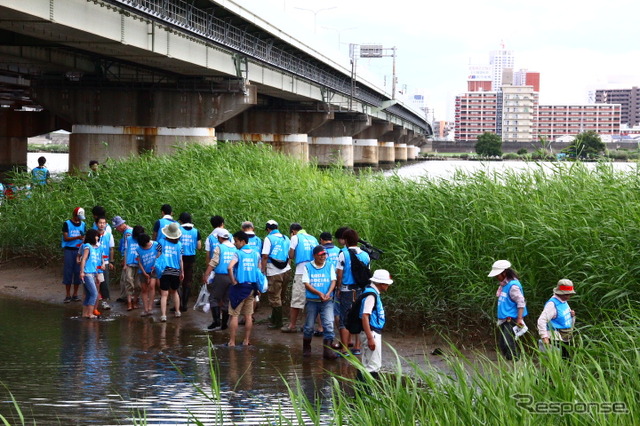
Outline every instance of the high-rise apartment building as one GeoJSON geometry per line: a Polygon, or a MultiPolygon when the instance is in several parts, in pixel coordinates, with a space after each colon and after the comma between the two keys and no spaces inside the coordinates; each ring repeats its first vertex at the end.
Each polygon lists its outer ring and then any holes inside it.
{"type": "Polygon", "coordinates": [[[559,137],[568,135],[573,136],[585,131],[592,130],[602,135],[620,135],[620,129],[621,106],[617,104],[588,104],[584,105],[539,105],[537,123],[537,134],[550,140],[554,140],[559,137]]]}
{"type": "Polygon", "coordinates": [[[630,127],[640,125],[640,88],[634,86],[630,89],[602,89],[596,90],[595,101],[596,103],[615,104],[621,104],[621,122],[630,127]]]}
{"type": "Polygon", "coordinates": [[[503,44],[500,49],[492,51],[490,54],[490,63],[492,75],[492,84],[493,90],[499,90],[503,84],[503,73],[504,69],[514,69],[514,60],[513,51],[505,49],[504,44],[503,44]]]}
{"type": "Polygon", "coordinates": [[[538,93],[534,91],[533,86],[505,86],[502,87],[502,105],[501,128],[502,139],[506,141],[515,142],[530,142],[534,140],[537,125],[538,93]]]}
{"type": "Polygon", "coordinates": [[[455,110],[455,140],[460,141],[475,141],[479,135],[485,132],[497,133],[498,119],[498,92],[468,92],[456,97],[455,110]]]}

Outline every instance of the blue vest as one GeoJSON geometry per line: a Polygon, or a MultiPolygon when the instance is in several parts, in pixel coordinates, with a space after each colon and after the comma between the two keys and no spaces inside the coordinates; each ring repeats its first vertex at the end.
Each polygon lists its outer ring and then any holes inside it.
{"type": "Polygon", "coordinates": [[[100,248],[102,252],[102,257],[103,261],[108,262],[110,261],[110,247],[109,247],[112,235],[112,234],[106,231],[105,232],[102,236],[101,235],[99,240],[100,248]]]}
{"type": "Polygon", "coordinates": [[[194,226],[189,230],[181,226],[182,234],[180,238],[180,243],[182,244],[184,252],[183,255],[186,256],[192,256],[196,254],[197,242],[198,231],[194,226]]]}
{"type": "Polygon", "coordinates": [[[37,167],[33,168],[31,172],[33,179],[32,179],[34,184],[37,185],[44,185],[48,182],[46,182],[48,175],[49,177],[49,172],[47,168],[43,166],[44,167],[37,167]]]}
{"type": "Polygon", "coordinates": [[[219,242],[217,238],[212,235],[208,235],[207,239],[209,243],[209,261],[213,256],[213,254],[215,249],[219,244],[219,242]]]}
{"type": "Polygon", "coordinates": [[[313,260],[313,250],[318,244],[317,239],[309,234],[299,232],[296,235],[298,239],[298,243],[295,249],[295,258],[294,260],[296,264],[307,262],[313,260]]]}
{"type": "Polygon", "coordinates": [[[101,251],[99,247],[95,247],[85,242],[82,246],[82,256],[84,256],[85,249],[89,248],[89,253],[87,258],[85,262],[84,273],[93,274],[100,272],[102,272],[101,251]]]}
{"type": "Polygon", "coordinates": [[[253,249],[259,254],[261,254],[262,250],[262,241],[258,236],[254,235],[248,239],[248,245],[253,249]]]}
{"type": "Polygon", "coordinates": [[[170,219],[162,218],[158,220],[159,226],[157,233],[157,239],[156,237],[157,242],[163,244],[164,240],[166,240],[166,238],[162,232],[162,229],[168,224],[176,222],[177,221],[170,219]]]}
{"type": "Polygon", "coordinates": [[[324,246],[327,253],[327,261],[331,262],[334,266],[334,267],[337,266],[338,262],[338,258],[340,251],[340,249],[332,244],[328,244],[324,246]]]}
{"type": "MultiPolygon", "coordinates": [[[[510,289],[515,285],[519,287],[524,297],[524,294],[521,283],[515,279],[508,282],[503,288],[498,299],[497,312],[497,319],[505,319],[509,317],[513,318],[517,318],[518,314],[518,310],[516,302],[512,301],[509,295],[510,289]]],[[[523,317],[525,317],[528,313],[526,306],[524,307],[523,317]]]]}
{"type": "Polygon", "coordinates": [[[180,242],[175,243],[169,242],[166,238],[162,245],[162,254],[164,262],[165,267],[173,268],[177,270],[181,270],[180,265],[181,258],[182,254],[182,246],[180,242]]]}
{"type": "Polygon", "coordinates": [[[143,268],[146,273],[150,273],[153,269],[158,252],[157,248],[159,244],[155,241],[152,241],[152,245],[149,249],[145,249],[140,246],[136,248],[139,260],[143,268]]]}
{"type": "MultiPolygon", "coordinates": [[[[68,232],[67,231],[68,237],[76,237],[84,234],[86,229],[85,223],[81,221],[79,225],[75,225],[72,220],[66,220],[68,232]]],[[[77,240],[67,241],[64,240],[64,235],[63,233],[61,247],[64,248],[80,248],[82,244],[83,244],[81,240],[77,240]]]]}
{"type": "Polygon", "coordinates": [[[550,301],[554,303],[557,312],[556,317],[550,321],[551,325],[553,329],[569,329],[573,327],[573,318],[571,315],[570,308],[567,302],[561,301],[555,297],[552,297],[548,302],[550,301]]]}
{"type": "Polygon", "coordinates": [[[270,232],[267,237],[271,243],[271,247],[270,251],[269,256],[279,261],[286,261],[288,258],[288,254],[290,245],[290,241],[288,237],[281,234],[279,230],[275,229],[270,232]]]}
{"type": "MultiPolygon", "coordinates": [[[[345,262],[343,270],[342,285],[354,285],[355,283],[351,270],[351,257],[347,247],[343,247],[341,250],[343,254],[345,262]]],[[[362,261],[366,265],[370,265],[370,258],[367,252],[362,251],[355,256],[362,261]]]]}
{"type": "Polygon", "coordinates": [[[137,255],[137,249],[139,246],[137,242],[132,235],[132,228],[127,228],[123,233],[123,237],[125,240],[124,247],[125,253],[124,251],[125,260],[127,265],[137,265],[138,260],[137,255]]]}
{"type": "Polygon", "coordinates": [[[235,247],[231,247],[225,244],[219,244],[218,246],[220,253],[219,258],[219,262],[214,270],[215,274],[221,274],[228,275],[228,267],[230,263],[234,258],[234,254],[238,251],[235,247]]]}
{"type": "MultiPolygon", "coordinates": [[[[331,273],[333,266],[330,262],[326,261],[323,267],[318,269],[309,262],[305,265],[309,278],[309,285],[324,294],[327,293],[331,285],[331,273]]],[[[320,301],[320,297],[306,289],[306,299],[320,301]]]]}
{"type": "MultiPolygon", "coordinates": [[[[363,291],[363,294],[370,293],[376,294],[375,305],[373,309],[369,318],[370,327],[375,331],[380,332],[384,327],[386,320],[384,308],[381,299],[381,295],[376,293],[376,292],[371,286],[367,286],[363,291]]],[[[364,303],[362,303],[360,309],[359,317],[362,318],[363,314],[364,307],[364,303]]]]}
{"type": "Polygon", "coordinates": [[[240,250],[236,250],[238,261],[234,267],[234,274],[238,283],[258,283],[258,268],[260,256],[252,249],[245,246],[240,250]]]}

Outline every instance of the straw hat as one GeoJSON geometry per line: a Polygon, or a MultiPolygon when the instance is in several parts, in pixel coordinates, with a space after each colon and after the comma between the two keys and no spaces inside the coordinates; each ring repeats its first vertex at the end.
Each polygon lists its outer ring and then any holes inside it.
{"type": "Polygon", "coordinates": [[[494,277],[500,274],[505,270],[512,267],[510,266],[512,266],[510,262],[506,260],[499,260],[495,262],[494,262],[492,266],[492,268],[489,274],[488,273],[488,277],[494,277]]]}
{"type": "Polygon", "coordinates": [[[569,295],[576,294],[572,281],[568,279],[562,279],[558,281],[557,286],[553,289],[554,294],[559,295],[569,295]]]}
{"type": "Polygon", "coordinates": [[[172,222],[162,228],[162,232],[165,237],[169,239],[178,239],[181,237],[182,233],[180,227],[176,222],[172,222]]]}

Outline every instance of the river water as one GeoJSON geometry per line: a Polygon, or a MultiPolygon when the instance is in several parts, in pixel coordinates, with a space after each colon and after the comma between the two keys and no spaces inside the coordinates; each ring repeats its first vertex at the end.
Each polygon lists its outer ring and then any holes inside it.
{"type": "MultiPolygon", "coordinates": [[[[0,414],[14,419],[9,389],[16,399],[29,424],[50,425],[194,424],[192,415],[205,424],[234,424],[238,425],[277,424],[276,417],[279,411],[290,418],[294,416],[285,382],[294,387],[297,379],[307,397],[314,398],[314,392],[329,396],[329,372],[348,376],[348,363],[338,361],[324,362],[318,353],[310,358],[303,358],[298,344],[293,348],[283,345],[263,343],[250,347],[227,348],[223,346],[226,333],[210,333],[181,326],[178,321],[163,323],[144,320],[136,316],[115,315],[99,320],[86,320],[73,316],[80,311],[65,305],[58,306],[0,298],[0,381],[7,389],[0,387],[0,414]],[[209,355],[209,339],[213,339],[213,354],[218,364],[221,395],[220,401],[212,401],[209,355]]],[[[329,398],[320,397],[326,405],[329,398]]],[[[330,408],[327,404],[325,412],[329,415],[330,408]]],[[[316,340],[316,350],[321,343],[316,340]]]]}

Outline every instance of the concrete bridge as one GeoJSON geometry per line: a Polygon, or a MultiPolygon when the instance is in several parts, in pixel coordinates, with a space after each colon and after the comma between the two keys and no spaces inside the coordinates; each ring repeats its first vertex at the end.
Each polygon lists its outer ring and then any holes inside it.
{"type": "Polygon", "coordinates": [[[26,138],[61,128],[72,132],[70,139],[70,168],[86,169],[89,161],[121,157],[151,149],[158,153],[170,152],[178,142],[214,144],[216,140],[265,142],[303,161],[315,158],[320,165],[340,161],[345,167],[410,160],[433,132],[420,112],[399,102],[369,82],[351,74],[350,70],[298,41],[231,1],[189,0],[0,0],[0,168],[26,164],[26,138]]]}

